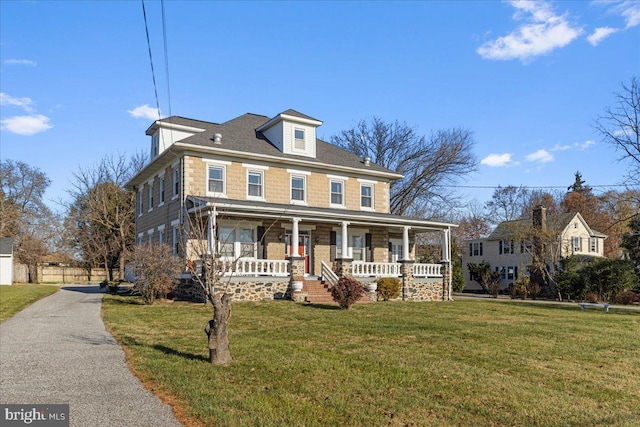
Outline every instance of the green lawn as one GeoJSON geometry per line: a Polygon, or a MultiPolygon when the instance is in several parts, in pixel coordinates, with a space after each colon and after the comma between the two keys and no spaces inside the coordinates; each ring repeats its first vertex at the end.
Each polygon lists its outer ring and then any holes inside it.
{"type": "Polygon", "coordinates": [[[105,295],[102,314],[108,328],[126,348],[130,365],[148,387],[174,405],[180,418],[189,425],[244,426],[482,426],[490,425],[585,426],[607,425],[637,426],[640,419],[640,376],[637,369],[640,356],[640,312],[613,308],[609,313],[593,310],[581,312],[577,305],[566,306],[472,300],[462,300],[451,303],[382,303],[357,305],[347,311],[325,306],[317,307],[282,301],[234,304],[229,327],[234,364],[225,368],[208,365],[204,327],[211,311],[207,306],[185,303],[165,303],[153,306],[142,306],[134,297],[105,295]]]}
{"type": "Polygon", "coordinates": [[[0,323],[11,317],[29,305],[38,300],[54,293],[59,290],[59,286],[39,285],[13,285],[9,286],[0,286],[0,323]]]}

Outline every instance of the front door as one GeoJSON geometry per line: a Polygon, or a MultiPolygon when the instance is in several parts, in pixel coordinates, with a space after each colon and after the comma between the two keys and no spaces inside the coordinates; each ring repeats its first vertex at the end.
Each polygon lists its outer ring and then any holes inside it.
{"type": "MultiPolygon", "coordinates": [[[[308,233],[304,235],[302,231],[298,237],[298,252],[300,256],[304,256],[305,260],[305,269],[304,273],[307,274],[309,273],[310,259],[310,236],[308,233]]],[[[292,235],[287,233],[286,238],[286,256],[290,256],[293,252],[292,247],[292,235]]]]}

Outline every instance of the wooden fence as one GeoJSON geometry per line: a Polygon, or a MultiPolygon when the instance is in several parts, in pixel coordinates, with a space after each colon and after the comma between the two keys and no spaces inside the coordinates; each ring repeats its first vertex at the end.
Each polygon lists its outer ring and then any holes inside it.
{"type": "MultiPolygon", "coordinates": [[[[53,266],[38,266],[38,278],[40,283],[74,283],[99,282],[108,279],[108,271],[103,268],[96,268],[89,270],[77,267],[53,266]]],[[[13,283],[28,283],[29,279],[28,270],[27,266],[22,264],[14,263],[13,268],[13,283]]],[[[114,278],[117,279],[118,272],[114,270],[114,278]]]]}

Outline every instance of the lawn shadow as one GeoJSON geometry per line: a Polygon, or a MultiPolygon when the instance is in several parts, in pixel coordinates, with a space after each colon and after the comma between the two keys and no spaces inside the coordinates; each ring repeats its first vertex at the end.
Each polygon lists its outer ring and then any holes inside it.
{"type": "Polygon", "coordinates": [[[124,293],[114,294],[106,292],[107,295],[113,295],[118,298],[111,298],[109,301],[110,304],[119,305],[145,305],[138,295],[131,293],[124,293]]]}
{"type": "Polygon", "coordinates": [[[179,356],[185,359],[191,360],[202,361],[209,361],[205,356],[191,353],[184,352],[159,344],[157,344],[152,347],[168,355],[174,355],[179,356]]]}
{"type": "Polygon", "coordinates": [[[90,294],[99,293],[103,293],[104,291],[105,290],[101,289],[99,285],[96,285],[89,284],[85,285],[75,285],[65,286],[61,287],[62,290],[66,290],[74,292],[86,293],[90,294]]]}
{"type": "Polygon", "coordinates": [[[319,304],[307,303],[309,304],[304,304],[303,307],[308,308],[318,309],[329,310],[341,310],[341,309],[338,305],[324,304],[319,304]]]}

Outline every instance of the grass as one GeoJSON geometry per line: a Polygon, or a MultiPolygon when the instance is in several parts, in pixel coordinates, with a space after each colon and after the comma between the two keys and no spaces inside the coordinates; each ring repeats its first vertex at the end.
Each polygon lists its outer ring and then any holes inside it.
{"type": "Polygon", "coordinates": [[[173,405],[179,417],[188,425],[245,426],[525,426],[594,426],[599,425],[636,426],[640,417],[640,377],[636,368],[640,351],[640,312],[612,308],[610,313],[592,310],[581,312],[577,306],[542,305],[530,303],[463,300],[452,303],[384,303],[357,305],[348,311],[326,306],[307,306],[284,301],[234,304],[229,327],[234,363],[226,368],[208,365],[204,327],[212,311],[208,306],[185,303],[165,303],[144,307],[133,297],[105,295],[102,315],[108,328],[126,349],[129,364],[146,385],[173,405]]]}
{"type": "Polygon", "coordinates": [[[11,317],[29,305],[40,299],[50,295],[59,290],[59,286],[39,285],[13,285],[9,286],[0,286],[0,323],[11,317]]]}

